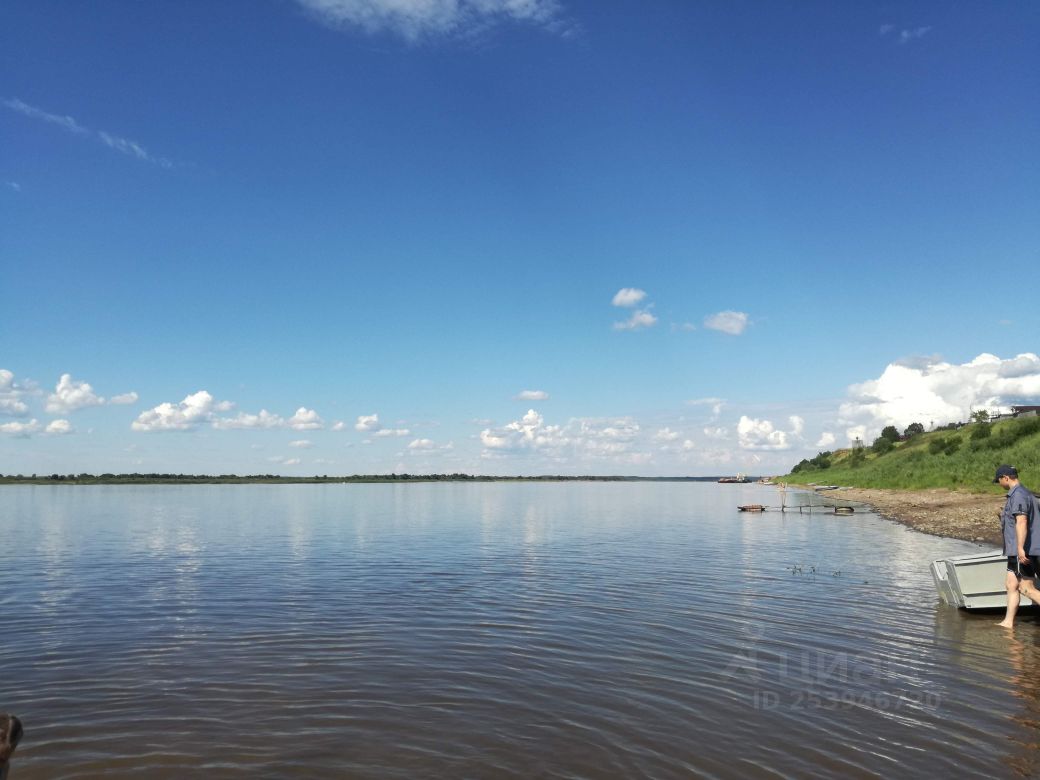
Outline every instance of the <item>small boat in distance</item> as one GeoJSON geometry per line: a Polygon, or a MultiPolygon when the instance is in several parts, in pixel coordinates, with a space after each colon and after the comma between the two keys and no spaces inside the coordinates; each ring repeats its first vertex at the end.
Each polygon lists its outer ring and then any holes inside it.
{"type": "Polygon", "coordinates": [[[742,512],[763,512],[767,509],[764,505],[758,504],[750,504],[746,505],[739,505],[738,510],[742,512]]]}
{"type": "Polygon", "coordinates": [[[739,474],[734,477],[723,477],[718,479],[718,483],[724,483],[728,484],[737,483],[748,483],[751,481],[743,474],[739,474]]]}

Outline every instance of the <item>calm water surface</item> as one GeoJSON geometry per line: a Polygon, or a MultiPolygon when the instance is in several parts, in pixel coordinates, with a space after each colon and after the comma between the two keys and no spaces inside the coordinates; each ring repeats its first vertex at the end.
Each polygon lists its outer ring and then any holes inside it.
{"type": "Polygon", "coordinates": [[[1040,625],[1027,617],[1011,639],[987,617],[939,606],[926,567],[932,558],[978,550],[974,545],[924,536],[872,515],[738,515],[738,502],[777,503],[769,488],[696,483],[398,484],[394,485],[6,487],[0,496],[0,708],[20,715],[28,732],[12,766],[11,780],[104,777],[561,777],[565,778],[1034,776],[1040,772],[1040,625]]]}

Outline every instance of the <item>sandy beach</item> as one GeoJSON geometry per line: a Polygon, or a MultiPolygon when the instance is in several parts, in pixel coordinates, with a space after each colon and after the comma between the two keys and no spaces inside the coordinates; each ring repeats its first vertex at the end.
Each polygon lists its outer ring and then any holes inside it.
{"type": "Polygon", "coordinates": [[[928,534],[999,546],[1003,543],[998,515],[1004,504],[1004,498],[998,495],[961,492],[938,489],[920,490],[916,491],[856,488],[846,488],[826,493],[830,497],[867,503],[883,516],[928,534]]]}

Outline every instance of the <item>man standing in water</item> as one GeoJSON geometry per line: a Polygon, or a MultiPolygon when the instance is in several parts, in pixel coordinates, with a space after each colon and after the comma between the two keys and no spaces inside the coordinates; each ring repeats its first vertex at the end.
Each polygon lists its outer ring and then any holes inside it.
{"type": "Polygon", "coordinates": [[[1009,465],[1002,465],[997,468],[994,482],[1001,485],[1008,493],[1001,519],[1004,544],[1004,553],[1007,557],[1006,587],[1007,591],[1007,609],[1005,619],[997,625],[1011,629],[1020,603],[1020,594],[1023,594],[1036,604],[1040,604],[1040,593],[1033,582],[1038,573],[1037,567],[1040,562],[1040,528],[1036,527],[1040,519],[1040,514],[1035,497],[1019,482],[1017,469],[1009,465]]]}

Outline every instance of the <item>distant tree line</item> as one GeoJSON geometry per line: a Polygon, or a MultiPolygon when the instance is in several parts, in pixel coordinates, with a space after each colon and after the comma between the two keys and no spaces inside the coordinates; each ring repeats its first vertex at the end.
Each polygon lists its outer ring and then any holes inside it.
{"type": "Polygon", "coordinates": [[[0,482],[5,483],[27,482],[36,484],[59,483],[91,484],[158,483],[182,484],[205,483],[315,483],[467,481],[480,482],[503,481],[632,481],[655,480],[714,481],[717,477],[645,478],[613,475],[603,476],[588,475],[580,476],[548,475],[526,476],[487,476],[455,473],[415,475],[406,473],[370,474],[343,476],[319,475],[300,477],[265,474],[241,475],[231,474],[209,475],[204,474],[136,473],[104,473],[96,475],[90,473],[38,475],[0,475],[0,482]]]}

